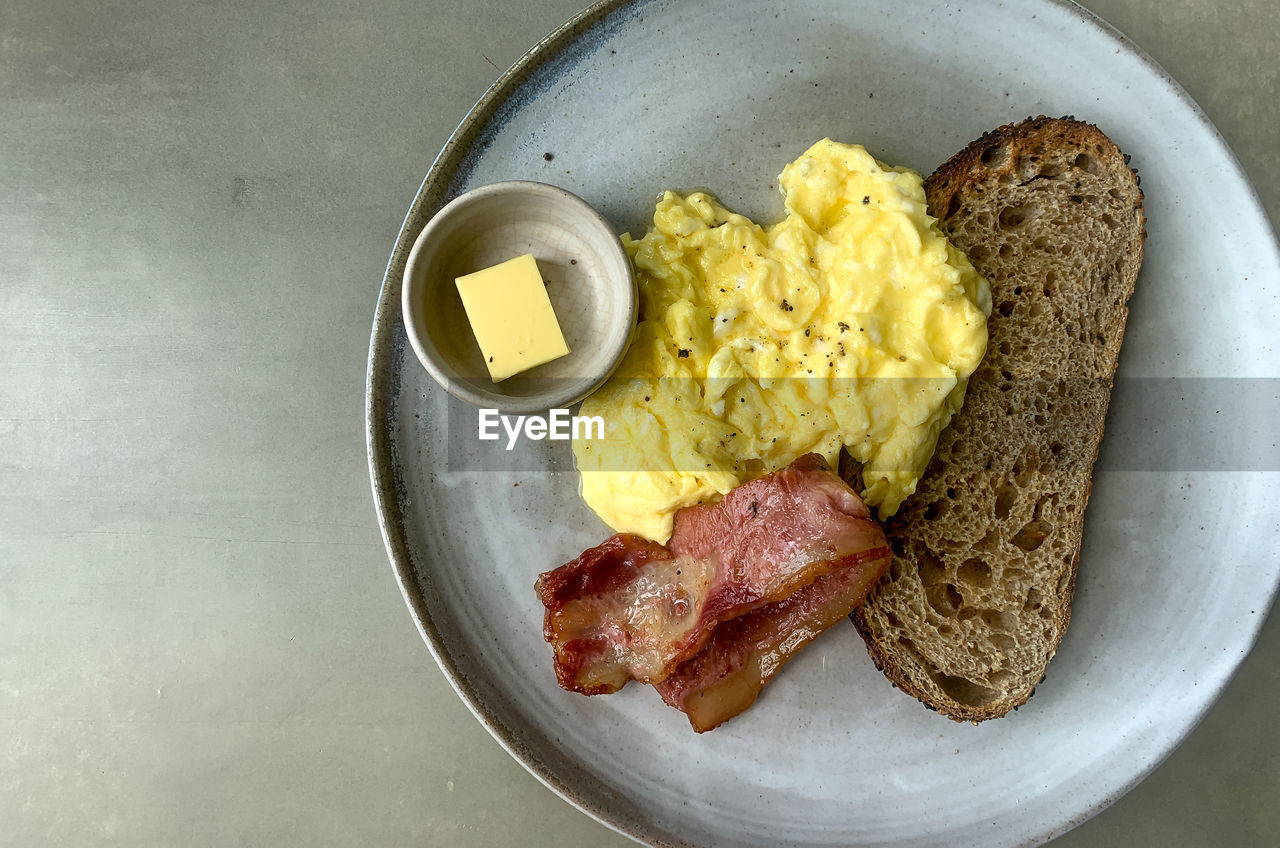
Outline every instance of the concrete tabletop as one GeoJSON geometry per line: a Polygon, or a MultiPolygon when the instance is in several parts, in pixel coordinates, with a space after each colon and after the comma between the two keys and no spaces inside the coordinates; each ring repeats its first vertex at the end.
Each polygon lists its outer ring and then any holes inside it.
{"type": "MultiPolygon", "coordinates": [[[[298,2],[7,0],[0,28],[0,845],[619,846],[631,844],[561,801],[507,756],[455,696],[412,626],[378,534],[367,474],[362,418],[366,351],[381,275],[403,216],[432,158],[477,97],[526,49],[585,4],[585,0],[298,2]]],[[[1255,846],[1280,844],[1280,621],[1272,615],[1253,654],[1202,725],[1153,775],[1111,808],[1054,843],[1066,846],[1255,846]]],[[[1273,0],[1088,0],[1094,9],[1162,63],[1202,105],[1242,161],[1273,220],[1280,214],[1280,31],[1273,0]]]]}

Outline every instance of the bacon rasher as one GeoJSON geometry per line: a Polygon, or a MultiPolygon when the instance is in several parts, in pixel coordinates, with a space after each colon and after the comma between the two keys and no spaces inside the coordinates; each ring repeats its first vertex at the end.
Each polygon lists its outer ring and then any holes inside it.
{"type": "Polygon", "coordinates": [[[824,631],[849,615],[864,600],[891,560],[887,549],[879,548],[851,556],[830,572],[784,599],[718,625],[702,649],[653,686],[666,703],[685,713],[695,731],[702,733],[741,713],[753,704],[765,684],[794,654],[824,631]]]}
{"type": "Polygon", "coordinates": [[[748,706],[769,677],[800,647],[855,607],[887,566],[891,556],[883,534],[860,499],[813,453],[783,469],[738,487],[717,504],[683,509],[676,515],[673,535],[666,546],[621,533],[538,579],[536,590],[546,609],[543,634],[554,650],[557,679],[563,688],[587,694],[613,693],[631,679],[659,685],[680,668],[675,680],[661,691],[665,700],[688,713],[696,729],[707,729],[748,706]]]}

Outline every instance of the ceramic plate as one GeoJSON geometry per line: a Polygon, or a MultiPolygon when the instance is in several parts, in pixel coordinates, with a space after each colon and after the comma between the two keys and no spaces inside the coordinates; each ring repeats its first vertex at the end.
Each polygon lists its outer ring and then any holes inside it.
{"type": "Polygon", "coordinates": [[[1279,499],[1268,475],[1276,456],[1254,453],[1235,401],[1213,413],[1213,397],[1247,398],[1280,374],[1270,329],[1280,325],[1280,275],[1274,236],[1247,181],[1216,131],[1177,84],[1123,37],[1080,8],[1064,2],[934,4],[923,0],[599,3],[535,47],[475,107],[431,167],[389,262],[372,335],[367,402],[369,459],[381,528],[405,597],[429,647],[463,699],[507,750],[554,790],[600,821],[641,841],[665,845],[1013,846],[1039,844],[1099,811],[1147,774],[1195,725],[1248,651],[1277,587],[1279,499]],[[735,210],[767,222],[781,214],[775,178],[782,167],[822,136],[863,143],[880,158],[927,172],[987,129],[1037,113],[1072,114],[1098,124],[1135,158],[1150,218],[1147,257],[1134,300],[1104,453],[1088,514],[1074,619],[1046,680],[1027,707],[1003,719],[972,727],[941,719],[892,687],[876,672],[852,626],[834,627],[798,656],[745,715],[699,737],[646,686],[591,700],[557,689],[532,587],[535,577],[603,539],[608,530],[580,503],[565,441],[528,443],[513,451],[476,439],[475,410],[453,405],[413,358],[400,317],[400,281],[409,246],[435,210],[464,189],[502,179],[532,179],[558,184],[595,204],[618,229],[640,233],[660,189],[707,187],[735,210]],[[1186,410],[1162,386],[1208,416],[1194,427],[1183,427],[1186,410]]]}

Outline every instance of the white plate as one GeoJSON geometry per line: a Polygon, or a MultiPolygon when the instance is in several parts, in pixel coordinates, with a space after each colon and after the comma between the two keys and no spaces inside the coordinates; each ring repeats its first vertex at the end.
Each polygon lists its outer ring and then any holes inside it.
{"type": "MultiPolygon", "coordinates": [[[[1215,129],[1177,84],[1117,33],[1075,5],[1056,2],[935,4],[919,1],[708,2],[607,2],[592,8],[537,46],[482,98],[432,166],[390,260],[372,336],[367,407],[370,467],[384,539],[409,605],[434,656],[480,720],[535,775],[590,814],[627,835],[657,844],[1007,846],[1040,844],[1100,810],[1147,774],[1195,726],[1251,645],[1277,587],[1280,498],[1247,449],[1232,463],[1198,458],[1195,443],[1169,445],[1176,459],[1159,471],[1121,457],[1095,476],[1072,626],[1036,697],[1015,715],[974,727],[943,720],[893,688],[876,672],[852,626],[833,628],[795,660],[748,713],[701,737],[644,686],[591,700],[556,688],[532,585],[536,575],[602,540],[608,532],[579,501],[564,441],[507,453],[475,440],[474,411],[451,404],[409,352],[399,310],[400,280],[409,246],[434,211],[464,189],[501,179],[556,182],[593,203],[621,230],[639,231],[663,187],[709,187],[732,208],[764,221],[778,217],[777,172],[823,135],[864,144],[883,159],[927,172],[984,130],[1034,113],[1072,114],[1098,124],[1135,158],[1146,196],[1150,238],[1133,308],[1111,417],[1139,421],[1137,378],[1273,378],[1280,375],[1270,329],[1280,325],[1280,274],[1275,239],[1253,192],[1215,129]]],[[[1210,379],[1184,385],[1219,391],[1210,379]]]]}

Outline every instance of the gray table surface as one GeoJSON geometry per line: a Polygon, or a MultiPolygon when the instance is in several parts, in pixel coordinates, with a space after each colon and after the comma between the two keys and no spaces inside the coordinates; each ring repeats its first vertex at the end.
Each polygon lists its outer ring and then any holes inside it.
{"type": "MultiPolygon", "coordinates": [[[[430,161],[474,101],[530,45],[580,8],[585,0],[302,2],[7,0],[0,15],[0,844],[513,846],[630,844],[558,799],[505,754],[455,696],[413,628],[379,540],[367,476],[362,419],[366,350],[381,274],[402,218],[430,161]]],[[[1280,622],[1272,615],[1253,654],[1203,724],[1151,777],[1107,811],[1056,841],[1055,846],[1251,846],[1280,844],[1280,754],[1275,705],[1280,699],[1280,622]]],[[[1090,0],[1089,5],[1159,60],[1205,109],[1242,161],[1274,221],[1280,210],[1280,52],[1275,0],[1090,0]]]]}

